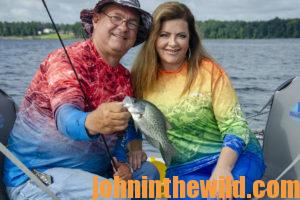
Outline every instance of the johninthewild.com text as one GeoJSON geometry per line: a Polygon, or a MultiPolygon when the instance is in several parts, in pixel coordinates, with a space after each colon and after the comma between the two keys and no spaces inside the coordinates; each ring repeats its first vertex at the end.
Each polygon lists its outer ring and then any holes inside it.
{"type": "Polygon", "coordinates": [[[113,198],[176,198],[180,199],[188,197],[191,198],[197,198],[200,194],[202,198],[258,198],[268,197],[271,198],[300,198],[300,180],[271,180],[267,182],[260,180],[255,181],[253,184],[253,192],[250,194],[246,194],[245,187],[245,177],[241,176],[239,180],[234,180],[230,177],[221,177],[217,180],[191,180],[187,182],[179,180],[178,176],[171,177],[173,179],[165,178],[162,180],[148,180],[146,176],[142,176],[142,180],[130,180],[126,181],[122,180],[117,176],[112,180],[108,179],[104,179],[99,180],[99,177],[95,176],[93,180],[93,189],[92,200],[115,197],[113,198]],[[170,183],[172,186],[172,195],[170,192],[170,183]],[[218,192],[216,188],[219,188],[218,192]]]}

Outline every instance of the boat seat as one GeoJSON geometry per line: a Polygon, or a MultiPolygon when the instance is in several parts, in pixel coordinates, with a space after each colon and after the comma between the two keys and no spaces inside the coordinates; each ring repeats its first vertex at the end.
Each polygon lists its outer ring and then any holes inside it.
{"type": "MultiPolygon", "coordinates": [[[[300,77],[295,77],[286,87],[278,91],[275,91],[271,108],[269,114],[265,130],[263,144],[263,150],[267,167],[266,169],[265,176],[266,179],[276,179],[288,165],[292,163],[300,153],[300,143],[299,145],[300,137],[300,77]]],[[[300,179],[300,162],[297,162],[281,179],[300,179]]]]}
{"type": "MultiPolygon", "coordinates": [[[[16,115],[16,107],[14,102],[5,92],[0,89],[0,141],[5,147],[7,144],[7,139],[15,121],[16,115]]],[[[4,156],[0,151],[0,199],[3,200],[8,200],[7,194],[6,193],[5,186],[2,180],[3,174],[3,164],[4,156]]]]}
{"type": "MultiPolygon", "coordinates": [[[[264,134],[263,143],[263,149],[266,166],[266,170],[263,179],[264,181],[275,180],[282,174],[293,161],[299,160],[300,150],[300,91],[300,77],[296,77],[286,82],[274,93],[264,134]]],[[[290,169],[278,180],[300,180],[300,162],[296,162],[291,169],[290,169]]],[[[266,197],[262,199],[270,199],[266,197]]]]}

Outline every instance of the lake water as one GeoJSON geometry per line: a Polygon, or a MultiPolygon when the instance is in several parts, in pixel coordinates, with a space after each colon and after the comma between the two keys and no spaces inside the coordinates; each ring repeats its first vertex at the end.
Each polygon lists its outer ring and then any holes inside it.
{"type": "MultiPolygon", "coordinates": [[[[269,99],[277,87],[283,82],[291,77],[300,75],[300,39],[269,39],[267,40],[204,40],[204,45],[208,52],[222,65],[229,75],[237,92],[243,110],[246,116],[250,116],[260,109],[269,99]]],[[[47,55],[51,51],[60,47],[59,41],[53,40],[0,40],[0,88],[7,92],[19,104],[25,91],[40,63],[47,55]]],[[[266,123],[267,115],[262,115],[248,120],[249,126],[253,129],[263,129],[266,123]]],[[[129,68],[133,62],[139,47],[131,49],[122,60],[122,63],[129,68]]],[[[66,45],[74,41],[65,41],[66,45]]]]}

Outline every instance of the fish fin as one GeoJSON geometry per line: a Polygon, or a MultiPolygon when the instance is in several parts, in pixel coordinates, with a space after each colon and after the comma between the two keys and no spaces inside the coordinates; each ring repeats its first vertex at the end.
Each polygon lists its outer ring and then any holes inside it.
{"type": "Polygon", "coordinates": [[[134,126],[137,133],[139,129],[137,123],[133,120],[134,126]]]}
{"type": "Polygon", "coordinates": [[[172,127],[170,123],[166,120],[166,126],[167,130],[171,129],[172,127]]]}
{"type": "Polygon", "coordinates": [[[160,148],[160,146],[159,142],[154,139],[150,137],[145,134],[144,134],[146,139],[149,143],[150,144],[156,148],[160,148]]]}
{"type": "Polygon", "coordinates": [[[167,152],[163,149],[161,145],[160,145],[159,149],[161,153],[163,159],[166,165],[166,166],[170,166],[173,153],[167,152]]]}
{"type": "Polygon", "coordinates": [[[129,96],[125,96],[125,97],[122,102],[124,107],[128,108],[131,102],[131,98],[129,96]]]}
{"type": "Polygon", "coordinates": [[[172,127],[167,118],[164,116],[165,123],[167,131],[168,130],[172,128],[172,127]]]}

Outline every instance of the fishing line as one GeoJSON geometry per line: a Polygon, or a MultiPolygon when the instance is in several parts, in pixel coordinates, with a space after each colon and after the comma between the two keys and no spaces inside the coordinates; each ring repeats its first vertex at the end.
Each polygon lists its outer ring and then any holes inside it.
{"type": "MultiPolygon", "coordinates": [[[[46,10],[54,28],[61,44],[63,48],[69,62],[71,66],[73,71],[74,71],[75,75],[80,87],[80,89],[84,97],[85,102],[90,106],[90,102],[88,98],[83,89],[83,87],[79,79],[78,75],[72,62],[67,51],[59,33],[54,21],[50,13],[46,4],[45,0],[42,0],[44,6],[46,10]]],[[[108,155],[111,160],[111,162],[116,172],[117,169],[116,164],[114,159],[113,158],[108,146],[105,138],[103,134],[100,133],[100,135],[104,143],[106,151],[108,155]]]]}
{"type": "Polygon", "coordinates": [[[265,111],[267,112],[263,112],[259,113],[259,112],[256,114],[251,115],[245,118],[248,119],[255,118],[255,117],[269,113],[269,111],[265,111]]]}
{"type": "Polygon", "coordinates": [[[267,113],[270,111],[264,112],[262,111],[265,110],[268,106],[272,105],[272,104],[274,97],[275,93],[284,89],[290,85],[292,81],[296,78],[294,75],[293,77],[287,80],[280,85],[275,89],[274,93],[270,98],[266,104],[262,107],[260,111],[256,112],[256,114],[251,115],[245,118],[248,119],[253,118],[267,113]]]}

